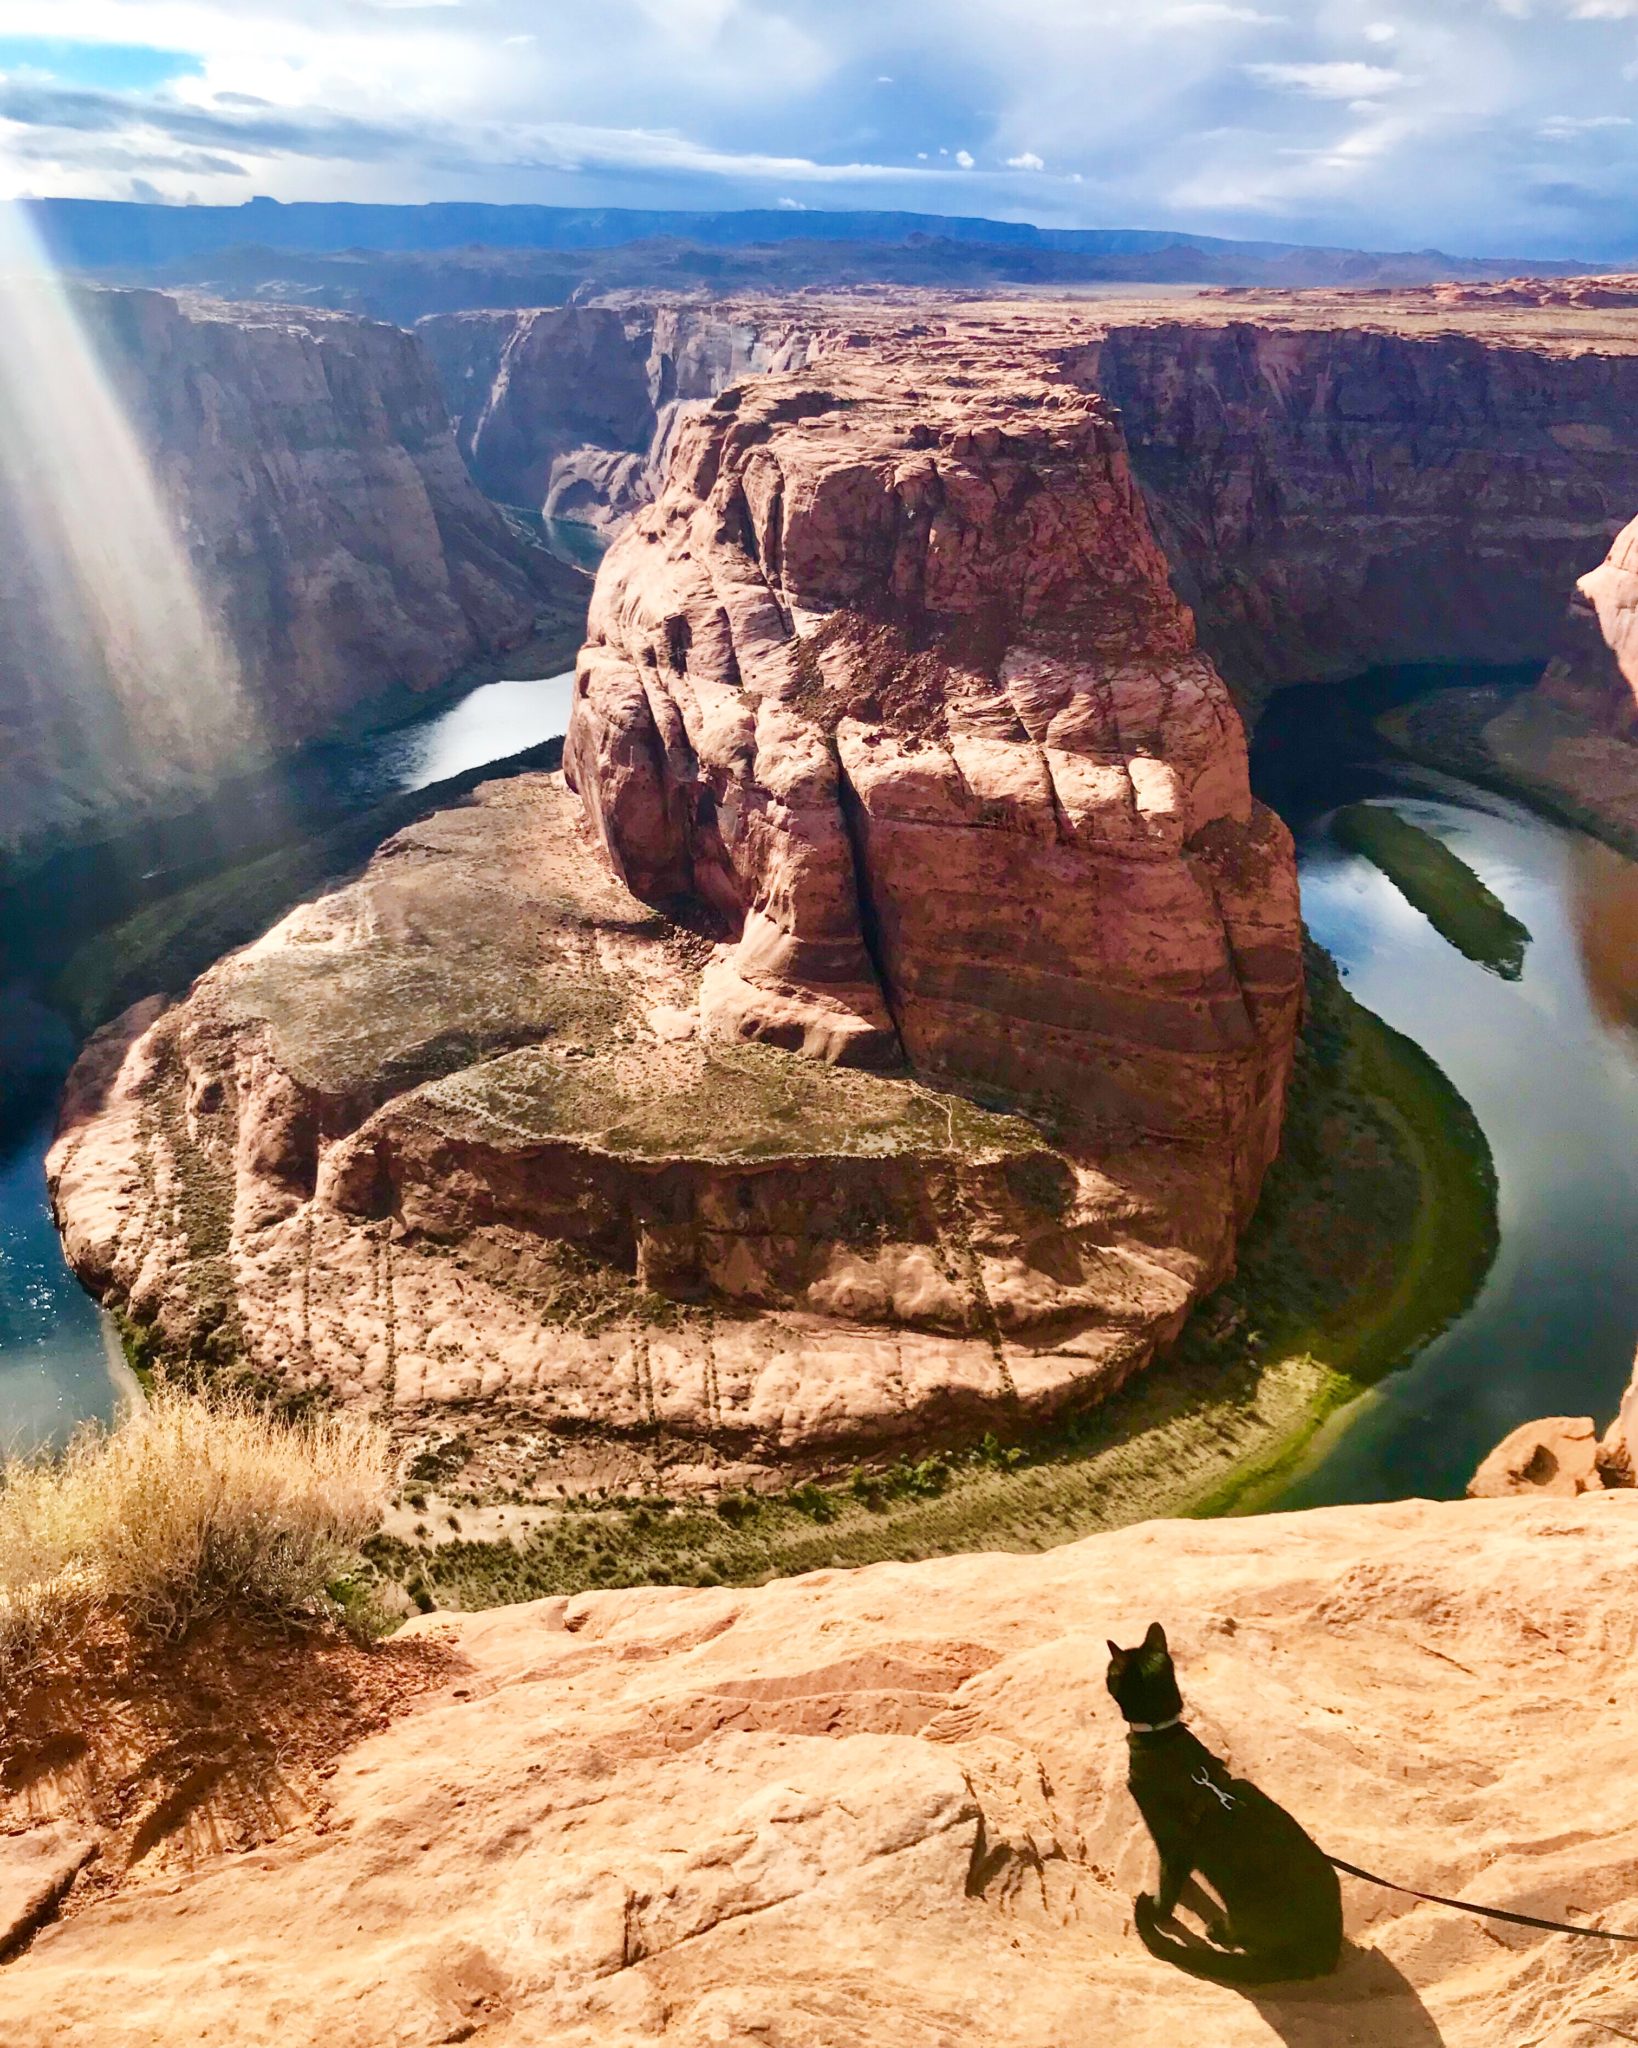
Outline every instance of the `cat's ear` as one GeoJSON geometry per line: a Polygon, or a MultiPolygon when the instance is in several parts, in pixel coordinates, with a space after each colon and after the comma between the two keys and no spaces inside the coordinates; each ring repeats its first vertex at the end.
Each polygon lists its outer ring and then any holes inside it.
{"type": "Polygon", "coordinates": [[[1106,1646],[1110,1653],[1111,1659],[1116,1661],[1123,1660],[1127,1653],[1112,1640],[1106,1638],[1106,1646]]]}
{"type": "Polygon", "coordinates": [[[1142,1646],[1145,1651],[1165,1653],[1168,1647],[1164,1630],[1160,1622],[1153,1622],[1149,1627],[1142,1646]]]}

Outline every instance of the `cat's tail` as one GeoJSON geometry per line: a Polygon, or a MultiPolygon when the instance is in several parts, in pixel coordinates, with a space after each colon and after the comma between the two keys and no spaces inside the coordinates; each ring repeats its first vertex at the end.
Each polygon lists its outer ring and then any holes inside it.
{"type": "Polygon", "coordinates": [[[1134,1914],[1138,1933],[1149,1953],[1194,1977],[1226,1984],[1253,1984],[1292,1981],[1326,1974],[1329,1965],[1316,1965],[1314,1958],[1291,1951],[1239,1952],[1192,1945],[1171,1938],[1160,1931],[1151,1897],[1143,1894],[1135,1903],[1134,1914]]]}

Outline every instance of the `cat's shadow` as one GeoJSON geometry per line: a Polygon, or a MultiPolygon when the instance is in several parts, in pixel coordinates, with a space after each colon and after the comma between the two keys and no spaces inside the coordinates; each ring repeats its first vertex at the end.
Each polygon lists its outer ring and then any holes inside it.
{"type": "Polygon", "coordinates": [[[1373,2039],[1393,2042],[1393,2048],[1444,2048],[1444,2039],[1414,1987],[1384,1953],[1345,1942],[1336,1971],[1322,1980],[1286,1987],[1234,1987],[1254,2005],[1285,2048],[1337,2048],[1338,2042],[1361,2037],[1351,2023],[1357,2015],[1373,2039]]]}

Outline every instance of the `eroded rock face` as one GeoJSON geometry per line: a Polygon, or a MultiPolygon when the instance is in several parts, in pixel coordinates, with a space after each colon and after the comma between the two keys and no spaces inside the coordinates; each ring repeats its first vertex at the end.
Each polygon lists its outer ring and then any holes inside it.
{"type": "Polygon", "coordinates": [[[1131,1928],[1131,1898],[1154,1883],[1154,1853],[1127,1791],[1125,1734],[1103,1684],[1106,1637],[1132,1642],[1158,1617],[1172,1640],[1190,1724],[1210,1747],[1295,1813],[1328,1851],[1409,1885],[1540,1916],[1631,1930],[1638,1661],[1628,1612],[1638,1497],[1606,1494],[1576,1501],[1400,1504],[1207,1523],[1159,1522],[1033,1556],[976,1556],[814,1575],[750,1591],[658,1589],[561,1599],[430,1623],[466,1665],[338,1762],[329,1813],[245,1855],[209,1855],[47,1928],[3,1977],[10,2048],[173,2048],[179,2019],[219,2048],[483,2041],[497,2048],[712,2048],[928,2048],[980,2039],[1018,2048],[1111,2041],[1125,2048],[1262,2048],[1274,2038],[1307,2048],[1562,2048],[1638,2030],[1638,1998],[1624,1947],[1480,1921],[1343,1878],[1347,1950],[1323,1984],[1239,1991],[1195,1981],[1146,1955],[1131,1928]]]}
{"type": "Polygon", "coordinates": [[[742,305],[646,303],[617,297],[607,302],[533,310],[430,315],[416,329],[438,368],[463,449],[481,486],[497,499],[612,533],[632,510],[655,495],[680,416],[744,376],[801,366],[826,340],[820,323],[742,305]]]}
{"type": "Polygon", "coordinates": [[[1638,1368],[1637,1364],[1615,1419],[1600,1437],[1592,1417],[1552,1417],[1531,1421],[1514,1430],[1484,1459],[1467,1488],[1470,1498],[1547,1495],[1568,1496],[1610,1488],[1631,1488],[1638,1484],[1638,1368]]]}
{"type": "Polygon", "coordinates": [[[1638,519],[1634,519],[1616,538],[1605,561],[1579,578],[1566,621],[1562,647],[1542,678],[1540,694],[1582,718],[1596,729],[1627,740],[1638,738],[1638,519]]]}
{"type": "Polygon", "coordinates": [[[1514,662],[1550,653],[1567,592],[1638,498],[1638,355],[1579,343],[1536,314],[1542,332],[1393,332],[1417,307],[1375,306],[1362,294],[1350,324],[1305,324],[1299,299],[1276,326],[1245,318],[1213,328],[1196,320],[1112,327],[1089,357],[1088,376],[1121,410],[1137,471],[1181,588],[1199,612],[1202,638],[1237,689],[1252,698],[1272,687],[1399,661],[1514,662]]]}
{"type": "Polygon", "coordinates": [[[823,382],[773,377],[742,388],[682,430],[664,497],[621,535],[599,576],[564,761],[615,867],[635,893],[725,935],[702,985],[701,1026],[714,1039],[770,1041],[855,1065],[893,1065],[1048,1105],[1091,1141],[1189,1149],[1190,1208],[1226,1252],[1276,1144],[1300,987],[1293,857],[1285,828],[1250,800],[1239,719],[1170,588],[1111,415],[1065,376],[1051,343],[961,330],[941,339],[921,330],[825,361],[823,382]]]}
{"type": "Polygon", "coordinates": [[[561,628],[580,600],[573,576],[520,542],[464,471],[427,358],[408,334],[354,317],[208,306],[145,291],[76,294],[69,327],[35,295],[7,302],[13,399],[0,490],[0,850],[109,822],[111,816],[186,793],[332,727],[350,709],[391,689],[427,690],[469,663],[527,639],[543,615],[561,628]],[[90,337],[55,376],[31,355],[60,356],[74,323],[90,337]]]}

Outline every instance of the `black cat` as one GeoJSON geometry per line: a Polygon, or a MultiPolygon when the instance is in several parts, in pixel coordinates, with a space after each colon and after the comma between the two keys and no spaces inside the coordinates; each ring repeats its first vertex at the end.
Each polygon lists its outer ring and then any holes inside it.
{"type": "Polygon", "coordinates": [[[1151,1953],[1196,1976],[1233,1984],[1276,1982],[1325,1975],[1336,1967],[1342,1942],[1341,1894],[1335,1870],[1298,1822],[1249,1782],[1234,1777],[1182,1724],[1182,1703],[1163,1629],[1156,1622],[1138,1648],[1127,1650],[1109,1642],[1108,1688],[1129,1725],[1129,1786],[1160,1854],[1159,1891],[1135,1900],[1137,1932],[1151,1953]],[[1185,1885],[1198,1870],[1224,1905],[1224,1913],[1208,1928],[1215,1947],[1175,1939],[1160,1932],[1159,1923],[1171,1920],[1185,1885]]]}

